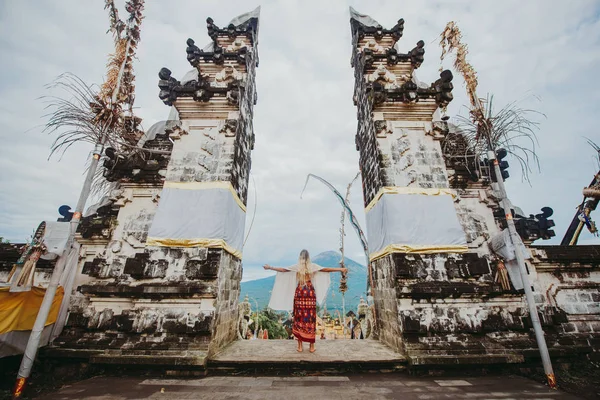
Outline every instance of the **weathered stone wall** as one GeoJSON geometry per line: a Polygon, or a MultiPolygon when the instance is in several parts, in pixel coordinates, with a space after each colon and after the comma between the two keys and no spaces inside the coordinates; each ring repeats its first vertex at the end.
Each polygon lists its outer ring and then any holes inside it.
{"type": "Polygon", "coordinates": [[[393,349],[397,351],[403,351],[402,335],[398,321],[398,310],[396,280],[395,268],[389,257],[384,257],[374,262],[372,266],[372,275],[373,285],[371,289],[374,301],[376,315],[377,327],[376,331],[378,339],[385,343],[393,349]]]}
{"type": "Polygon", "coordinates": [[[224,251],[219,270],[217,294],[215,302],[215,319],[212,325],[212,338],[209,349],[209,357],[223,349],[225,346],[238,338],[238,304],[240,292],[240,286],[242,275],[242,270],[241,261],[237,259],[224,251]]]}

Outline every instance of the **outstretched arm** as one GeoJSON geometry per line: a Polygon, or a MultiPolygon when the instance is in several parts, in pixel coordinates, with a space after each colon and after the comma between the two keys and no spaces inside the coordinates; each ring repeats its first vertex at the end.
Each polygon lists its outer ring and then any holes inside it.
{"type": "Polygon", "coordinates": [[[266,264],[262,267],[266,270],[271,270],[279,272],[290,272],[290,270],[285,268],[275,267],[273,267],[267,264],[266,264]]]}
{"type": "Polygon", "coordinates": [[[347,268],[323,268],[318,271],[320,272],[347,272],[347,268]]]}

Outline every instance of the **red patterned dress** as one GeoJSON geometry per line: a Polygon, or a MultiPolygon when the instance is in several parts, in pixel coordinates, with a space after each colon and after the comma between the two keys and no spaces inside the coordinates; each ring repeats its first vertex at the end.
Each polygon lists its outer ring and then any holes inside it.
{"type": "Polygon", "coordinates": [[[298,285],[295,291],[294,299],[293,312],[294,319],[292,333],[297,339],[303,342],[314,343],[315,341],[316,329],[316,297],[315,290],[310,280],[307,280],[304,286],[298,285]]]}

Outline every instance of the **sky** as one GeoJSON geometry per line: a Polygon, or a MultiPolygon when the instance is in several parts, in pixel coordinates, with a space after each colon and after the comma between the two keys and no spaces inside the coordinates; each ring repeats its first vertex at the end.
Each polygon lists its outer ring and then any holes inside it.
{"type": "MultiPolygon", "coordinates": [[[[537,116],[540,168],[531,174],[530,183],[523,181],[516,161],[509,158],[511,178],[506,183],[511,201],[527,214],[537,214],[542,206],[553,207],[556,237],[542,244],[558,244],[582,198],[580,190],[590,182],[598,167],[593,149],[586,144],[586,137],[600,143],[596,119],[600,97],[600,81],[596,78],[600,65],[600,2],[589,0],[574,0],[570,2],[524,1],[413,0],[395,1],[296,0],[251,2],[247,0],[189,1],[146,1],[136,68],[136,108],[145,128],[168,117],[169,109],[158,99],[158,70],[166,65],[178,79],[191,69],[184,53],[189,36],[201,47],[209,41],[204,23],[210,15],[218,26],[226,25],[232,18],[261,5],[259,41],[260,62],[256,78],[258,97],[254,118],[256,144],[253,152],[247,223],[249,233],[244,250],[244,280],[265,276],[260,265],[292,265],[303,247],[314,254],[339,248],[340,205],[326,187],[311,179],[301,200],[300,194],[309,172],[327,179],[342,192],[358,171],[358,155],[354,144],[357,122],[352,97],[354,78],[350,65],[351,45],[348,5],[370,16],[389,29],[400,17],[406,20],[399,48],[406,53],[421,39],[426,43],[425,61],[417,73],[420,80],[429,83],[437,79],[440,66],[438,38],[449,20],[457,22],[470,49],[469,59],[479,75],[479,95],[493,94],[498,107],[517,101],[519,106],[536,110],[546,116],[537,116]]],[[[72,72],[91,85],[103,83],[107,58],[114,48],[103,1],[7,0],[0,2],[0,50],[4,68],[0,78],[0,189],[0,236],[15,242],[24,242],[42,220],[56,220],[60,204],[75,206],[84,177],[84,164],[92,146],[85,144],[74,146],[63,156],[47,158],[54,137],[42,132],[48,110],[43,96],[62,95],[45,87],[63,72],[72,72]]],[[[455,73],[453,97],[448,116],[465,115],[467,100],[462,79],[455,73]]],[[[347,225],[346,255],[362,264],[366,262],[356,236],[347,225]]],[[[359,180],[352,189],[351,205],[365,226],[359,180]]],[[[580,244],[600,243],[585,230],[580,244]]],[[[124,1],[116,1],[124,17],[124,1]]],[[[451,59],[444,61],[444,68],[451,68],[451,59]]]]}

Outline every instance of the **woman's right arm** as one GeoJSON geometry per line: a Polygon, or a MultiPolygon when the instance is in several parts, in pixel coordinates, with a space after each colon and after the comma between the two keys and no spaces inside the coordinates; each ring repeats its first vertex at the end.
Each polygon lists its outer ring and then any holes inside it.
{"type": "Polygon", "coordinates": [[[267,264],[266,264],[262,267],[266,270],[271,270],[279,272],[290,272],[290,270],[285,268],[275,267],[273,267],[267,264]]]}

